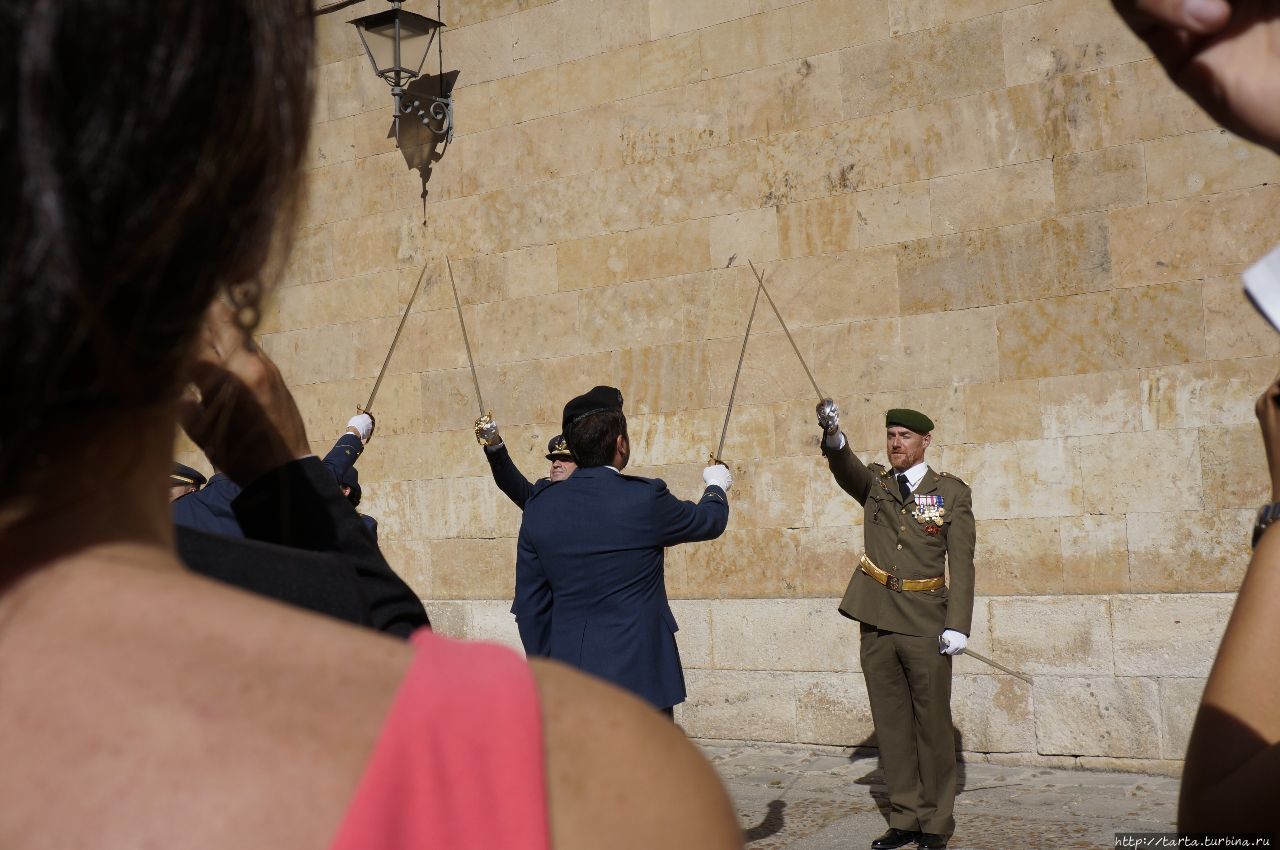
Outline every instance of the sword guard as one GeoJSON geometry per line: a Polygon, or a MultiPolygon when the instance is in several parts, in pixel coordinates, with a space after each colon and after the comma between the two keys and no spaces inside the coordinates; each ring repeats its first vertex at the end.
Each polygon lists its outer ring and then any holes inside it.
{"type": "Polygon", "coordinates": [[[717,457],[714,452],[709,452],[707,466],[721,465],[725,465],[723,460],[717,457]]]}

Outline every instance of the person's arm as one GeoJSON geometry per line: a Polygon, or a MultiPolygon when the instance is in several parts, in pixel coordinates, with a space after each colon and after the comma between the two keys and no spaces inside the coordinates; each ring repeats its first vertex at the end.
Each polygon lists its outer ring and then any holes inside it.
{"type": "Polygon", "coordinates": [[[729,797],[711,765],[674,723],[648,705],[617,688],[550,661],[534,660],[530,665],[536,677],[542,708],[551,845],[560,850],[650,850],[654,848],[697,848],[701,850],[730,850],[743,847],[743,833],[729,797]]]}
{"type": "Polygon", "coordinates": [[[500,442],[495,446],[485,446],[483,450],[490,467],[494,479],[499,488],[518,508],[523,509],[534,488],[533,484],[523,476],[512,460],[508,450],[504,443],[500,442]]]}
{"type": "Polygon", "coordinates": [[[671,494],[662,480],[655,480],[653,508],[654,514],[654,526],[660,545],[671,546],[681,543],[711,540],[719,537],[725,530],[729,516],[727,491],[732,482],[724,465],[715,465],[704,471],[704,480],[707,485],[699,502],[683,501],[671,494]]]}
{"type": "Polygon", "coordinates": [[[955,630],[967,636],[971,633],[972,614],[975,582],[974,557],[976,538],[976,526],[972,506],[972,494],[966,487],[962,495],[951,509],[950,526],[947,531],[947,565],[949,590],[944,630],[955,630]]]}
{"type": "MultiPolygon", "coordinates": [[[[1178,827],[1182,831],[1280,832],[1280,810],[1273,805],[1275,789],[1280,783],[1280,676],[1275,675],[1280,669],[1280,532],[1274,523],[1264,531],[1253,554],[1204,691],[1186,755],[1179,802],[1178,827]]],[[[1275,381],[1260,398],[1256,406],[1272,480],[1272,501],[1280,501],[1280,380],[1275,381]]]]}
{"type": "Polygon", "coordinates": [[[1260,0],[1113,0],[1116,9],[1139,37],[1145,40],[1172,80],[1228,130],[1280,152],[1280,18],[1274,4],[1260,0]]]}
{"type": "Polygon", "coordinates": [[[363,451],[364,444],[358,435],[349,431],[338,438],[333,447],[321,461],[330,472],[334,480],[340,484],[345,474],[353,467],[363,451]]]}
{"type": "Polygon", "coordinates": [[[820,441],[821,450],[838,485],[857,500],[861,504],[865,504],[874,477],[868,468],[860,461],[849,447],[847,439],[840,428],[840,410],[832,399],[823,399],[817,406],[818,424],[824,434],[820,441]]]}
{"type": "Polygon", "coordinates": [[[522,528],[518,539],[517,550],[515,592],[512,610],[516,617],[518,630],[525,653],[529,656],[547,656],[550,650],[552,591],[535,549],[522,528]]]}

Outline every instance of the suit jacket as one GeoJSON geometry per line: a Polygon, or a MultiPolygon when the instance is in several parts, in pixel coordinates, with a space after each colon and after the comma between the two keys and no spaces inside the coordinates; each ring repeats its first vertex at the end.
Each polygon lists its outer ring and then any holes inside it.
{"type": "Polygon", "coordinates": [[[549,479],[540,479],[534,484],[524,477],[514,463],[504,443],[491,450],[486,448],[485,453],[494,479],[501,491],[510,498],[517,507],[523,510],[530,496],[536,491],[551,483],[549,479]]]}
{"type": "Polygon", "coordinates": [[[213,475],[202,490],[182,496],[171,505],[172,516],[177,526],[233,538],[245,538],[231,506],[232,502],[239,494],[241,488],[224,474],[219,472],[213,475]]]}
{"type": "Polygon", "coordinates": [[[526,503],[518,541],[514,611],[526,654],[557,659],[625,688],[663,709],[685,700],[684,678],[674,634],[678,627],[668,605],[664,572],[664,546],[717,538],[727,526],[729,507],[723,489],[707,486],[699,503],[676,499],[662,481],[624,475],[604,466],[578,469],[570,478],[536,490],[526,503]]]}
{"type": "Polygon", "coordinates": [[[836,482],[864,506],[864,552],[876,566],[903,579],[928,579],[949,573],[949,585],[932,591],[897,592],[880,584],[856,567],[840,606],[841,613],[866,624],[906,635],[931,636],[948,629],[970,634],[974,592],[974,554],[976,535],[970,487],[958,478],[929,468],[909,500],[902,499],[895,476],[880,464],[864,465],[846,443],[839,451],[822,447],[836,482]],[[940,500],[943,511],[941,524],[923,521],[916,508],[920,502],[940,500]]]}
{"type": "Polygon", "coordinates": [[[251,539],[237,539],[186,527],[177,528],[179,558],[193,571],[275,599],[403,637],[430,622],[419,598],[388,564],[364,524],[338,488],[324,465],[314,457],[297,460],[263,476],[242,491],[230,504],[239,529],[251,539]]]}

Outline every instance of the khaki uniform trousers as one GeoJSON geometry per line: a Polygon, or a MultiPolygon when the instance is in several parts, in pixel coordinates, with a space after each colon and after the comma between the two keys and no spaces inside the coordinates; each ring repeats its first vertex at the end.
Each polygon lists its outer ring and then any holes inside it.
{"type": "Polygon", "coordinates": [[[889,826],[904,830],[916,830],[950,836],[954,831],[953,807],[956,790],[956,756],[950,705],[952,658],[939,652],[937,636],[915,636],[883,631],[862,622],[860,656],[890,802],[889,826]]]}

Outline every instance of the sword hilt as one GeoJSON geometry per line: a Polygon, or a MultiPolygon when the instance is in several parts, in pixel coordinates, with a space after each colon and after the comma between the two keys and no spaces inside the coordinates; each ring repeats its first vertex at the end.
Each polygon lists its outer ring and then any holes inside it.
{"type": "Polygon", "coordinates": [[[725,465],[723,460],[717,457],[714,452],[709,452],[707,466],[720,465],[725,465]]]}

